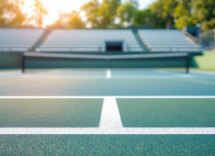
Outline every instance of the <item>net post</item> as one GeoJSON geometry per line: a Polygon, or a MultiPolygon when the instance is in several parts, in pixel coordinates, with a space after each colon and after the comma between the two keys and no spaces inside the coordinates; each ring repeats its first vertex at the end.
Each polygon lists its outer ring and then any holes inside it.
{"type": "Polygon", "coordinates": [[[25,56],[23,52],[22,57],[22,73],[25,73],[25,56]]]}
{"type": "Polygon", "coordinates": [[[189,74],[189,53],[187,53],[186,60],[186,73],[189,74]]]}

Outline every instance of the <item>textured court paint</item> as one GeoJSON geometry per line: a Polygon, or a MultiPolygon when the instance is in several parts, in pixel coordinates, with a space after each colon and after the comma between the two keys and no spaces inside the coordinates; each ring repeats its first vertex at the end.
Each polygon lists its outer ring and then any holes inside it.
{"type": "Polygon", "coordinates": [[[121,117],[122,122],[124,127],[215,127],[215,118],[214,114],[215,110],[215,99],[117,99],[117,101],[121,117]]]}
{"type": "MultiPolygon", "coordinates": [[[[114,78],[109,79],[103,78],[95,78],[91,79],[87,78],[80,79],[76,78],[46,78],[48,79],[40,78],[9,78],[5,79],[1,79],[0,84],[0,96],[56,96],[119,96],[163,96],[168,95],[166,96],[187,95],[185,96],[193,95],[197,95],[201,96],[205,95],[207,96],[211,95],[215,95],[215,86],[192,81],[188,81],[182,80],[183,78],[178,79],[176,78],[125,78],[124,79],[114,78]]],[[[209,81],[215,80],[214,78],[206,78],[200,80],[209,81]]]]}
{"type": "Polygon", "coordinates": [[[115,135],[0,135],[0,155],[150,155],[193,155],[197,156],[204,155],[215,155],[215,135],[185,135],[183,136],[177,135],[115,135]]]}
{"type": "Polygon", "coordinates": [[[0,127],[98,127],[100,120],[103,99],[0,99],[0,127]]]}
{"type": "Polygon", "coordinates": [[[102,111],[100,122],[99,128],[122,128],[122,124],[118,108],[116,101],[116,99],[112,97],[108,97],[104,98],[104,99],[102,111]]]}

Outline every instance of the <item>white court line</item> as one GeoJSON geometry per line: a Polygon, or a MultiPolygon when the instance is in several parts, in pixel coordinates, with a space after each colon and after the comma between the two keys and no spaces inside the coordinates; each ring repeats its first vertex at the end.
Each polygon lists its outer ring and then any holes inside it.
{"type": "Polygon", "coordinates": [[[99,127],[102,128],[109,128],[107,129],[114,128],[121,128],[123,127],[122,124],[120,115],[117,104],[116,99],[117,98],[109,97],[108,98],[104,98],[103,106],[101,116],[100,123],[99,127]]]}
{"type": "Polygon", "coordinates": [[[63,79],[67,78],[70,79],[74,78],[72,79],[78,79],[76,78],[80,79],[84,79],[95,78],[100,78],[98,79],[102,78],[105,78],[105,75],[100,75],[102,76],[97,75],[99,76],[89,75],[86,76],[82,75],[76,75],[72,76],[66,75],[58,75],[60,76],[54,75],[48,75],[50,76],[46,75],[48,76],[44,75],[39,76],[41,75],[33,75],[27,76],[28,75],[21,77],[18,78],[39,78],[37,79],[42,78],[46,78],[50,79],[50,78],[52,79],[57,78],[55,79],[61,78],[65,78],[63,79]]]}
{"type": "Polygon", "coordinates": [[[111,70],[110,69],[106,69],[106,78],[109,79],[111,78],[111,70]]]}
{"type": "Polygon", "coordinates": [[[14,77],[20,77],[24,75],[21,73],[15,73],[13,74],[0,74],[0,78],[14,77]]]}
{"type": "Polygon", "coordinates": [[[215,83],[205,81],[193,79],[180,79],[182,80],[186,80],[184,81],[188,80],[189,81],[202,83],[211,85],[215,85],[215,83]]]}
{"type": "Polygon", "coordinates": [[[112,98],[116,98],[133,99],[137,98],[146,99],[181,99],[201,99],[203,98],[208,99],[215,98],[215,96],[0,96],[0,99],[95,99],[112,98]]]}
{"type": "Polygon", "coordinates": [[[185,135],[189,134],[190,135],[211,134],[215,134],[215,127],[205,128],[200,128],[202,127],[196,128],[184,128],[180,127],[176,128],[168,127],[170,128],[0,128],[0,135],[28,135],[26,134],[33,135],[42,135],[47,134],[51,135],[62,134],[83,134],[81,135],[88,134],[110,134],[127,135],[131,134],[136,135],[171,135],[175,134],[180,135],[185,135]]]}
{"type": "MultiPolygon", "coordinates": [[[[140,134],[145,135],[160,134],[164,135],[179,134],[177,135],[190,134],[192,135],[197,134],[215,134],[215,127],[205,128],[200,127],[199,129],[198,127],[192,128],[184,128],[180,127],[176,128],[171,127],[161,128],[123,128],[116,100],[116,98],[120,97],[105,97],[104,99],[101,117],[100,122],[100,126],[97,128],[0,128],[0,135],[28,135],[33,134],[37,135],[46,134],[52,135],[63,134],[97,134],[119,134],[124,135],[129,134],[133,134],[137,135],[140,134]]],[[[203,97],[195,96],[190,96],[189,98],[215,98],[215,96],[208,97],[202,96],[203,97]]],[[[184,97],[188,98],[186,96],[175,96],[176,98],[180,97],[184,97]]],[[[148,97],[141,97],[144,98],[153,98],[150,96],[146,96],[148,97]]],[[[153,96],[159,98],[164,97],[162,96],[153,96]]],[[[89,98],[87,97],[77,97],[80,98],[89,98]]],[[[165,97],[172,98],[171,96],[167,96],[165,97]]],[[[72,98],[78,98],[76,97],[69,97],[72,98]]],[[[10,96],[6,98],[10,99],[10,96]]],[[[53,98],[51,97],[46,97],[49,98],[53,98]]],[[[95,97],[98,98],[102,98],[100,97],[95,97]]],[[[29,97],[26,98],[29,99],[29,97]]]]}
{"type": "Polygon", "coordinates": [[[174,76],[187,77],[194,77],[188,74],[181,74],[175,73],[171,71],[167,71],[163,70],[161,71],[156,71],[154,72],[166,74],[173,76],[174,74],[174,76]]]}
{"type": "Polygon", "coordinates": [[[215,72],[203,71],[191,71],[191,73],[202,74],[211,75],[215,76],[215,72]]]}

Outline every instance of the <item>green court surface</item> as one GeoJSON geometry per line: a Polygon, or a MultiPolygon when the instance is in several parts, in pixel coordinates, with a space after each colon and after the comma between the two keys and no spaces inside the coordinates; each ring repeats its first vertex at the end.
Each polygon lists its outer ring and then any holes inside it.
{"type": "Polygon", "coordinates": [[[103,99],[0,99],[0,127],[98,127],[99,125],[103,99]]]}
{"type": "Polygon", "coordinates": [[[35,71],[24,74],[12,71],[5,72],[0,72],[0,155],[92,155],[151,155],[215,155],[215,77],[214,73],[199,72],[199,71],[187,74],[183,72],[175,72],[163,70],[121,69],[73,69],[69,70],[59,70],[35,71]]]}
{"type": "Polygon", "coordinates": [[[2,78],[0,82],[0,95],[5,96],[119,96],[117,95],[124,96],[163,95],[211,95],[215,95],[215,78],[185,78],[177,77],[179,78],[171,77],[161,77],[155,78],[151,77],[139,78],[113,78],[109,79],[103,78],[78,78],[56,77],[52,78],[48,77],[43,78],[41,77],[26,77],[22,78],[16,77],[18,78],[2,78]]]}
{"type": "Polygon", "coordinates": [[[215,135],[153,135],[20,135],[1,135],[0,138],[1,141],[0,146],[0,155],[54,155],[93,155],[91,156],[98,155],[100,156],[105,155],[149,155],[147,156],[156,155],[193,155],[197,156],[208,155],[215,155],[215,135]]]}
{"type": "Polygon", "coordinates": [[[215,108],[215,99],[182,99],[184,98],[178,99],[177,98],[171,99],[157,99],[117,99],[117,101],[122,122],[124,127],[215,127],[215,114],[214,116],[215,108]]]}
{"type": "Polygon", "coordinates": [[[215,61],[214,63],[215,56],[215,52],[213,51],[207,51],[203,53],[203,56],[195,56],[195,58],[194,58],[199,68],[204,70],[213,71],[215,70],[215,61]]]}

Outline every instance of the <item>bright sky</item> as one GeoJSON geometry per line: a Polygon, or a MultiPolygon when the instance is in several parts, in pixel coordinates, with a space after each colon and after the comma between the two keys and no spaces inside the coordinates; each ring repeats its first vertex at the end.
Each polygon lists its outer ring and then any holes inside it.
{"type": "MultiPolygon", "coordinates": [[[[60,10],[62,14],[63,13],[65,12],[68,13],[72,12],[72,10],[79,10],[80,6],[81,6],[89,1],[90,0],[42,0],[42,2],[44,6],[48,11],[49,13],[46,18],[45,20],[45,24],[48,25],[52,24],[52,23],[58,19],[59,11],[60,10]]],[[[23,0],[25,4],[25,5],[22,10],[30,15],[31,15],[32,11],[32,7],[30,7],[34,5],[34,0],[23,0]]],[[[145,8],[155,0],[139,0],[139,4],[140,4],[139,8],[141,9],[145,8]]],[[[98,0],[101,1],[103,0],[98,0]]],[[[121,0],[124,1],[126,0],[121,0]]]]}

